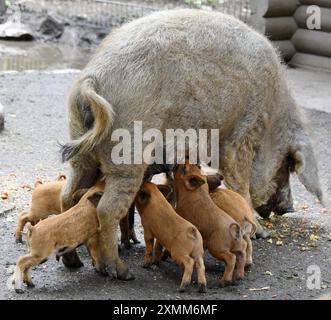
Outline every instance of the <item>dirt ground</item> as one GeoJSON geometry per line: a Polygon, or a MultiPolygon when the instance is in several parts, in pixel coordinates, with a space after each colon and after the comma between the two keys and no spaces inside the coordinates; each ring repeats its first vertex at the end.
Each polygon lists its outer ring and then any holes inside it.
{"type": "MultiPolygon", "coordinates": [[[[271,232],[271,240],[254,240],[254,265],[244,281],[240,284],[222,289],[218,287],[218,278],[222,271],[222,265],[207,254],[206,267],[208,286],[208,293],[203,295],[197,293],[197,287],[195,283],[188,293],[180,294],[177,290],[180,282],[181,270],[171,259],[159,266],[148,270],[142,268],[144,248],[142,230],[138,216],[136,226],[141,243],[130,250],[123,249],[120,254],[127,263],[136,277],[135,281],[123,282],[110,277],[104,278],[95,273],[85,248],[80,248],[79,253],[85,266],[78,270],[69,270],[53,258],[33,270],[33,277],[36,287],[32,289],[27,289],[24,295],[17,295],[10,287],[8,280],[18,257],[26,252],[26,245],[15,244],[13,235],[18,213],[28,208],[31,197],[31,188],[37,175],[46,180],[52,180],[60,173],[67,173],[67,166],[61,163],[58,142],[66,142],[66,96],[76,74],[75,72],[58,71],[60,72],[42,72],[0,73],[0,99],[6,110],[6,129],[0,135],[0,193],[8,192],[8,199],[0,201],[0,299],[314,299],[320,295],[331,291],[331,209],[322,209],[294,177],[292,181],[296,212],[283,217],[263,222],[271,232]],[[321,270],[321,289],[307,289],[308,267],[316,264],[321,270]]],[[[323,79],[328,81],[324,91],[320,89],[320,82],[312,80],[305,71],[293,70],[288,73],[295,97],[308,96],[311,89],[310,98],[319,87],[319,96],[314,100],[300,100],[305,112],[310,123],[316,152],[319,158],[322,180],[329,198],[331,194],[331,172],[330,168],[331,140],[330,130],[331,122],[330,97],[328,96],[331,74],[322,74],[323,79]],[[302,86],[303,76],[311,80],[311,85],[302,86]]]]}

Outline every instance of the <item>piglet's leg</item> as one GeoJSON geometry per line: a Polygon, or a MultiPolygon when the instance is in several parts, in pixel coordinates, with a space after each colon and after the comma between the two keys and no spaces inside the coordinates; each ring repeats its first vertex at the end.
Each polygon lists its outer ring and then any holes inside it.
{"type": "Polygon", "coordinates": [[[22,232],[26,223],[29,221],[29,213],[27,212],[22,212],[19,216],[18,223],[15,234],[15,238],[16,242],[22,242],[22,232]]]}
{"type": "Polygon", "coordinates": [[[223,276],[220,280],[220,286],[223,287],[232,284],[234,268],[235,268],[236,260],[236,256],[230,252],[225,252],[210,250],[210,247],[209,249],[210,253],[216,258],[221,261],[225,261],[225,268],[223,276]]]}
{"type": "Polygon", "coordinates": [[[99,245],[99,238],[98,234],[96,234],[89,239],[88,240],[86,244],[87,248],[92,259],[93,265],[98,273],[103,276],[107,276],[108,274],[107,270],[104,267],[101,262],[101,255],[99,245]]]}
{"type": "Polygon", "coordinates": [[[245,268],[248,269],[250,268],[253,263],[252,254],[253,249],[252,246],[252,242],[249,235],[245,234],[243,237],[247,244],[246,253],[246,259],[245,268]]]}
{"type": "Polygon", "coordinates": [[[154,241],[154,237],[152,233],[146,228],[144,228],[144,237],[146,249],[145,250],[145,254],[143,267],[145,268],[149,268],[152,265],[153,261],[153,253],[154,241]]]}
{"type": "Polygon", "coordinates": [[[234,280],[243,280],[245,275],[245,271],[246,255],[246,249],[247,245],[246,241],[242,240],[243,246],[242,251],[239,251],[235,252],[236,258],[236,264],[233,277],[234,280]]]}
{"type": "Polygon", "coordinates": [[[135,244],[140,242],[137,238],[134,227],[134,223],[135,207],[133,203],[129,209],[128,216],[129,234],[129,239],[131,239],[135,244]]]}
{"type": "Polygon", "coordinates": [[[28,273],[29,272],[29,268],[34,265],[38,265],[43,259],[41,257],[30,254],[29,254],[19,258],[15,269],[13,281],[15,291],[18,293],[23,293],[22,286],[23,279],[24,280],[28,280],[27,283],[29,286],[33,286],[33,284],[30,277],[28,273]]]}
{"type": "MultiPolygon", "coordinates": [[[[94,161],[92,157],[85,155],[77,155],[70,160],[70,173],[67,179],[61,194],[61,213],[69,209],[75,205],[75,199],[74,195],[76,191],[82,189],[89,188],[93,186],[97,180],[100,173],[98,169],[98,163],[94,161]]],[[[62,256],[62,261],[65,266],[69,268],[78,268],[83,266],[83,264],[80,260],[76,250],[67,253],[62,256]]]]}
{"type": "Polygon", "coordinates": [[[195,268],[196,266],[198,280],[199,290],[200,293],[205,293],[206,291],[206,285],[205,268],[204,261],[202,256],[198,257],[195,262],[195,268]]]}
{"type": "Polygon", "coordinates": [[[179,291],[181,292],[185,292],[187,288],[190,284],[194,265],[194,261],[190,256],[186,255],[180,255],[180,253],[175,252],[171,252],[173,258],[176,262],[184,267],[184,272],[181,283],[179,291]]]}
{"type": "Polygon", "coordinates": [[[125,217],[120,220],[121,241],[122,244],[124,244],[124,246],[126,249],[130,249],[131,247],[129,233],[129,228],[128,215],[125,216],[125,217]]]}
{"type": "Polygon", "coordinates": [[[157,265],[160,263],[162,256],[163,248],[159,241],[157,240],[156,240],[154,248],[154,256],[153,263],[157,265]]]}

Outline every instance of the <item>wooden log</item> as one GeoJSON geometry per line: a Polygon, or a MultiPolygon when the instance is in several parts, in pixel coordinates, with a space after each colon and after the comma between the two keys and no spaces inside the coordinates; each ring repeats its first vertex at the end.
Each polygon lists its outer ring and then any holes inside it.
{"type": "Polygon", "coordinates": [[[251,15],[247,23],[252,26],[256,30],[264,34],[266,26],[265,27],[266,21],[265,17],[269,18],[271,17],[275,17],[292,16],[294,13],[297,7],[298,0],[250,0],[251,15]]]}
{"type": "Polygon", "coordinates": [[[308,5],[317,5],[323,7],[331,8],[331,1],[329,0],[300,0],[301,4],[308,5]]]}
{"type": "Polygon", "coordinates": [[[298,28],[296,23],[293,17],[273,17],[271,18],[266,18],[265,23],[265,35],[266,35],[272,40],[286,40],[290,39],[298,28]]]}
{"type": "Polygon", "coordinates": [[[250,3],[249,3],[251,11],[251,14],[247,22],[247,23],[257,31],[258,31],[263,34],[264,34],[265,28],[265,21],[266,19],[262,16],[264,16],[267,10],[268,6],[268,4],[266,0],[250,0],[250,3]]]}
{"type": "MultiPolygon", "coordinates": [[[[300,28],[308,29],[307,24],[307,19],[310,15],[311,14],[307,14],[307,10],[308,6],[304,5],[301,5],[296,11],[294,15],[296,22],[300,28]]],[[[321,11],[321,30],[319,31],[331,32],[331,8],[326,8],[320,7],[321,11]]]]}
{"type": "Polygon", "coordinates": [[[318,31],[314,30],[309,30],[300,28],[296,31],[291,40],[295,47],[298,52],[300,52],[331,57],[331,33],[318,31]]]}
{"type": "Polygon", "coordinates": [[[323,57],[321,56],[302,53],[297,52],[290,61],[289,65],[293,66],[302,67],[319,68],[318,69],[331,71],[331,58],[327,57],[323,57]]]}
{"type": "Polygon", "coordinates": [[[267,8],[264,17],[273,17],[288,16],[292,16],[296,9],[298,4],[298,0],[268,0],[264,2],[268,3],[267,4],[267,8]]]}
{"type": "Polygon", "coordinates": [[[285,62],[286,62],[290,61],[293,56],[295,55],[296,51],[294,46],[290,40],[285,40],[281,41],[274,41],[273,44],[277,49],[280,52],[281,56],[285,62]]]}

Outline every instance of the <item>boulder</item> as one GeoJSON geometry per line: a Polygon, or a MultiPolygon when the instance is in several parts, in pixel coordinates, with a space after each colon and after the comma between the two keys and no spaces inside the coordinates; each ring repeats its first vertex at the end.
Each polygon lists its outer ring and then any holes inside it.
{"type": "Polygon", "coordinates": [[[41,23],[40,27],[38,31],[39,32],[43,35],[50,36],[55,38],[59,38],[63,33],[64,29],[64,24],[55,18],[49,15],[47,15],[41,23]]]}
{"type": "Polygon", "coordinates": [[[13,40],[18,40],[27,41],[32,40],[35,38],[31,29],[20,21],[19,15],[14,14],[12,17],[8,18],[8,21],[2,24],[0,24],[0,39],[13,40]]]}

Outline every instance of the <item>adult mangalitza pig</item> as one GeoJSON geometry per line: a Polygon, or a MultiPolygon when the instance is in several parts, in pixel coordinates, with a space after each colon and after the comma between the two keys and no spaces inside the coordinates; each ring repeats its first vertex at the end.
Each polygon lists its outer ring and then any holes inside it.
{"type": "Polygon", "coordinates": [[[71,141],[63,147],[63,160],[70,160],[71,173],[62,195],[64,211],[72,205],[71,195],[79,188],[93,185],[98,167],[106,177],[106,187],[97,209],[101,230],[100,242],[105,265],[113,265],[118,258],[116,231],[119,221],[127,212],[143,179],[146,164],[117,164],[112,161],[112,151],[120,139],[111,135],[116,129],[123,128],[132,134],[134,121],[142,121],[144,130],[157,127],[164,135],[166,129],[219,129],[219,170],[224,177],[225,185],[245,197],[252,207],[266,211],[271,210],[282,213],[292,210],[292,200],[289,179],[290,172],[296,172],[300,180],[311,193],[323,200],[314,152],[297,106],[289,91],[285,75],[276,51],[268,40],[237,19],[220,13],[186,9],[157,12],[124,25],[113,32],[104,40],[91,60],[76,80],[70,94],[69,103],[69,126],[71,141]]]}

